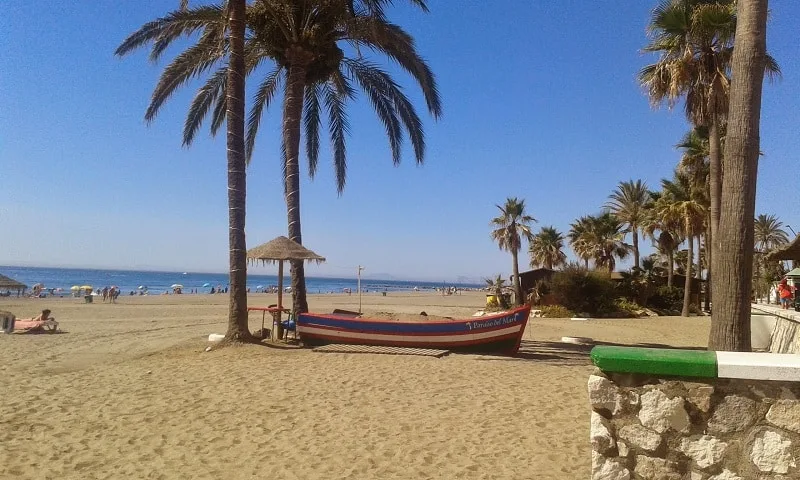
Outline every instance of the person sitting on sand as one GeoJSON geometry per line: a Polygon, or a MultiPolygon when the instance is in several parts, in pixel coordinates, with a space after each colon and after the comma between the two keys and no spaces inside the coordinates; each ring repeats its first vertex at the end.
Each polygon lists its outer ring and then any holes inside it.
{"type": "Polygon", "coordinates": [[[58,322],[56,322],[55,318],[50,316],[51,311],[48,309],[44,309],[40,315],[29,319],[17,319],[13,326],[13,330],[18,330],[21,332],[39,332],[44,331],[55,332],[58,328],[58,322]]]}
{"type": "Polygon", "coordinates": [[[50,316],[51,310],[47,309],[43,309],[41,314],[31,319],[30,320],[30,321],[39,322],[51,320],[49,321],[55,321],[55,318],[50,316]]]}

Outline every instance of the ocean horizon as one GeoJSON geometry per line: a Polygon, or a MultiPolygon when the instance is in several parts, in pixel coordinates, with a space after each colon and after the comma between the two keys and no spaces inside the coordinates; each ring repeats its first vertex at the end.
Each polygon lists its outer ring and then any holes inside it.
{"type": "MultiPolygon", "coordinates": [[[[25,284],[30,288],[36,284],[43,284],[46,289],[61,289],[67,295],[71,287],[88,285],[98,289],[113,286],[118,286],[123,294],[144,289],[152,293],[160,293],[171,290],[171,285],[178,284],[183,286],[184,294],[195,290],[199,293],[209,293],[211,288],[228,287],[228,273],[210,273],[109,269],[0,266],[0,273],[25,284]]],[[[475,283],[441,282],[406,280],[366,279],[362,277],[361,282],[362,291],[410,291],[414,289],[429,290],[443,287],[478,288],[483,286],[475,283]]],[[[349,288],[355,291],[357,287],[357,278],[317,277],[305,277],[308,293],[337,293],[349,288]]],[[[279,284],[277,275],[247,274],[247,286],[251,291],[279,284]]],[[[291,279],[289,275],[284,275],[283,286],[289,286],[291,279]]]]}

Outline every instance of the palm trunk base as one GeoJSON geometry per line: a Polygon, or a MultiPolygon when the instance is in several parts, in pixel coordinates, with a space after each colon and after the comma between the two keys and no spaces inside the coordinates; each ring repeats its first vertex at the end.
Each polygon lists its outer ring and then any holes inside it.
{"type": "Polygon", "coordinates": [[[293,303],[293,311],[295,314],[304,313],[309,311],[307,299],[307,291],[304,270],[304,265],[302,261],[291,261],[291,267],[293,303]]]}

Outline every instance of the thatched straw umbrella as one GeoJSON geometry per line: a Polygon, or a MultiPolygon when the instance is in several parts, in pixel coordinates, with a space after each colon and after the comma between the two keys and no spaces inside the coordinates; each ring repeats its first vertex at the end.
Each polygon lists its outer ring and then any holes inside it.
{"type": "Polygon", "coordinates": [[[5,290],[17,290],[17,296],[19,296],[21,291],[22,295],[28,287],[24,284],[4,275],[0,274],[0,291],[5,290]]]}
{"type": "Polygon", "coordinates": [[[767,255],[767,258],[771,260],[785,260],[800,261],[800,235],[794,241],[784,246],[774,250],[767,255]]]}
{"type": "Polygon", "coordinates": [[[306,248],[298,243],[284,236],[280,236],[270,241],[248,250],[246,256],[250,263],[254,263],[261,262],[262,264],[278,262],[278,315],[277,320],[278,338],[280,338],[282,305],[283,283],[283,269],[284,261],[291,260],[300,260],[313,261],[317,263],[325,262],[325,258],[306,248]]]}

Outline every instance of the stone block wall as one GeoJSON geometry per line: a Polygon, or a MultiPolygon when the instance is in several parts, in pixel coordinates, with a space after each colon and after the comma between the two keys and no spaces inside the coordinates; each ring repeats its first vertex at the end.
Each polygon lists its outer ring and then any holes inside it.
{"type": "Polygon", "coordinates": [[[800,479],[800,383],[758,380],[669,378],[635,374],[603,373],[598,369],[589,377],[588,388],[591,411],[592,480],[664,479],[669,480],[777,480],[800,479]]]}

